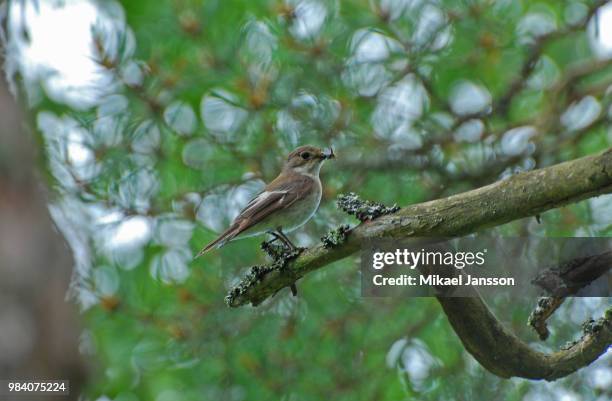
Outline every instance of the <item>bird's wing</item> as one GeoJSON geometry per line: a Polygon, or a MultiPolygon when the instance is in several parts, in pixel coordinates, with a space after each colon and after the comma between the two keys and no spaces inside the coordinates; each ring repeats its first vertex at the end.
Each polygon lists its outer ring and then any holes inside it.
{"type": "Polygon", "coordinates": [[[243,232],[254,226],[271,214],[290,206],[298,200],[303,198],[312,188],[315,184],[314,180],[306,176],[295,176],[288,180],[286,179],[280,180],[277,178],[268,185],[265,190],[260,193],[252,199],[236,218],[229,228],[216,239],[204,247],[196,257],[198,257],[209,250],[215,247],[220,247],[243,232]]]}
{"type": "Polygon", "coordinates": [[[301,176],[297,176],[290,180],[284,180],[281,182],[273,181],[259,194],[249,202],[235,220],[236,223],[248,220],[248,224],[241,224],[243,231],[256,224],[269,215],[277,211],[288,207],[298,200],[303,198],[305,194],[312,190],[312,186],[315,182],[309,177],[301,176]]]}
{"type": "Polygon", "coordinates": [[[236,221],[252,218],[256,216],[263,216],[268,215],[274,211],[282,208],[293,197],[291,192],[284,190],[286,191],[264,191],[260,193],[250,201],[244,209],[240,213],[235,220],[236,221]]]}

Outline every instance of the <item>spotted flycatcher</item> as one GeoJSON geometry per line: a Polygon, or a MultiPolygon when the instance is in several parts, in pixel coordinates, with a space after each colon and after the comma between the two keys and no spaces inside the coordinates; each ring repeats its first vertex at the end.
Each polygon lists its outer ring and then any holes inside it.
{"type": "Polygon", "coordinates": [[[222,233],[219,237],[205,246],[196,257],[200,256],[213,248],[218,248],[235,239],[254,236],[268,233],[280,240],[289,248],[294,249],[295,247],[284,234],[290,232],[304,225],[315,213],[319,205],[322,194],[322,187],[319,174],[323,161],[336,157],[331,148],[326,152],[316,147],[307,145],[297,148],[289,154],[278,177],[268,184],[265,189],[251,200],[235,219],[228,229],[222,233]]]}

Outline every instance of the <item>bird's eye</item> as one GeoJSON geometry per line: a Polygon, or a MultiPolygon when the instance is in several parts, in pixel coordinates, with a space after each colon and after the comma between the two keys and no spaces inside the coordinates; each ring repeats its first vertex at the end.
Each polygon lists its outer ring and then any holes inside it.
{"type": "Polygon", "coordinates": [[[301,152],[301,157],[306,160],[310,158],[311,154],[308,152],[303,152],[302,154],[301,152]]]}

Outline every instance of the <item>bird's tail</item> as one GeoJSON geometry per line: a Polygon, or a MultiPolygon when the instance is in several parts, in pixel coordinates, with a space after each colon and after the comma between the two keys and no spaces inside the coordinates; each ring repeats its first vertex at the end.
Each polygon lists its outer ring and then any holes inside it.
{"type": "Polygon", "coordinates": [[[211,250],[215,248],[219,248],[231,240],[235,237],[240,233],[240,227],[237,225],[232,225],[217,238],[208,244],[196,255],[194,259],[199,257],[211,250]]]}

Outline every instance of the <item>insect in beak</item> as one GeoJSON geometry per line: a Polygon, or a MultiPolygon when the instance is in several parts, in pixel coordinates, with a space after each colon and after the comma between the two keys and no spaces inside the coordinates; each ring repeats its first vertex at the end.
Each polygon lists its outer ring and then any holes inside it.
{"type": "Polygon", "coordinates": [[[330,146],[328,150],[322,154],[322,158],[325,159],[331,159],[335,158],[335,155],[333,150],[330,146]]]}

